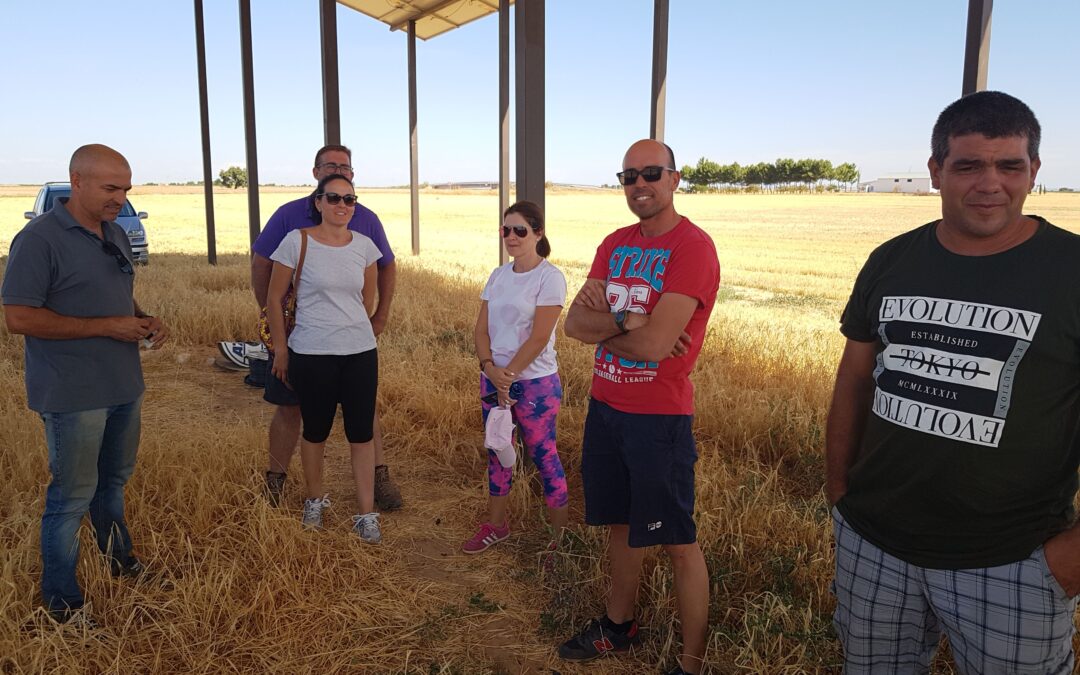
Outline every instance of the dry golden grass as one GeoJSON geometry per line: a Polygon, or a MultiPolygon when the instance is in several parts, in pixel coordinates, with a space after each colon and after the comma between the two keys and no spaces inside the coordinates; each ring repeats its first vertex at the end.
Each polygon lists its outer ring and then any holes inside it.
{"type": "MultiPolygon", "coordinates": [[[[364,191],[362,199],[381,215],[399,256],[399,284],[389,329],[380,342],[380,402],[390,464],[405,493],[406,509],[383,517],[384,545],[364,546],[347,529],[354,506],[344,445],[337,430],[327,452],[328,487],[335,502],[326,531],[315,535],[299,530],[299,465],[293,461],[288,507],[273,511],[259,495],[269,409],[236,375],[211,368],[216,340],[253,337],[255,309],[247,282],[245,195],[218,195],[219,266],[205,266],[200,192],[142,190],[131,199],[148,212],[152,263],[137,276],[137,297],[174,329],[169,347],[143,357],[148,387],[139,465],[128,491],[130,523],[137,548],[155,573],[137,584],[110,580],[86,537],[80,571],[93,611],[107,626],[95,637],[62,635],[37,613],[39,519],[48,475],[40,423],[24,406],[20,339],[0,330],[0,472],[7,480],[0,497],[0,672],[130,672],[585,673],[649,673],[669,664],[678,643],[669,569],[660,556],[650,554],[643,577],[640,619],[649,629],[645,647],[631,657],[580,667],[558,662],[553,647],[603,606],[603,534],[577,524],[550,578],[538,575],[542,503],[534,470],[520,470],[511,499],[513,538],[479,557],[456,552],[483,510],[486,487],[471,340],[480,287],[497,261],[493,194],[422,194],[422,256],[410,257],[407,192],[364,191]]],[[[720,252],[724,283],[697,370],[698,525],[711,576],[709,673],[837,672],[839,649],[831,633],[829,517],[821,494],[824,416],[840,346],[837,318],[858,267],[877,242],[935,217],[937,198],[874,195],[790,196],[678,196],[679,208],[713,233],[720,252]]],[[[556,194],[547,201],[554,258],[576,290],[601,236],[630,219],[618,193],[556,194]]],[[[580,523],[580,437],[590,377],[591,349],[566,339],[560,332],[557,345],[566,395],[557,438],[571,484],[572,521],[580,523]]],[[[1031,196],[1028,210],[1080,232],[1080,196],[1031,196]]],[[[30,200],[0,190],[0,249],[5,250],[30,200]]],[[[262,214],[295,193],[267,193],[262,214]]]]}

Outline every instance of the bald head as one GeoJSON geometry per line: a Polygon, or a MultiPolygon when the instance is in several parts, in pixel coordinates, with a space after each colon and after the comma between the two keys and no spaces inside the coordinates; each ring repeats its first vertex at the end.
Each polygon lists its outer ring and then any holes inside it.
{"type": "Polygon", "coordinates": [[[628,167],[627,159],[633,156],[638,156],[642,154],[653,156],[659,156],[663,155],[666,161],[661,165],[673,170],[677,170],[673,150],[665,143],[651,139],[642,139],[632,144],[624,156],[623,165],[624,168],[628,167]]]}
{"type": "Polygon", "coordinates": [[[125,203],[127,193],[131,188],[132,173],[129,163],[120,153],[104,145],[93,144],[80,147],[73,153],[69,165],[71,192],[67,207],[76,220],[92,231],[97,231],[102,221],[114,221],[125,203]]]}
{"type": "Polygon", "coordinates": [[[69,174],[85,174],[91,172],[99,166],[106,166],[110,168],[122,168],[130,172],[130,166],[124,156],[110,147],[100,144],[89,144],[80,147],[72,155],[69,164],[69,174]]]}

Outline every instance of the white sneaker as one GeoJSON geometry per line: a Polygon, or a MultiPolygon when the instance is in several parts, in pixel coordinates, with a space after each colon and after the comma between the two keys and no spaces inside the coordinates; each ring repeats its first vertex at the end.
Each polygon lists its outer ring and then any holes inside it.
{"type": "Polygon", "coordinates": [[[302,524],[305,528],[312,529],[322,529],[322,511],[330,506],[330,501],[327,494],[322,499],[316,498],[306,499],[303,506],[302,524]]]}
{"type": "Polygon", "coordinates": [[[375,512],[364,514],[359,514],[352,517],[354,524],[353,528],[364,542],[372,544],[377,544],[381,542],[381,533],[378,521],[379,513],[375,512]]]}

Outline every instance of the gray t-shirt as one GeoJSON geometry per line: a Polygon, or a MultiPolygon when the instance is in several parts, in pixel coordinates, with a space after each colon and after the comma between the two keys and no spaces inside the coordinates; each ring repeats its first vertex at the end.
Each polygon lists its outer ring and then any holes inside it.
{"type": "MultiPolygon", "coordinates": [[[[288,347],[298,353],[313,355],[345,355],[361,353],[376,348],[376,341],[368,315],[362,300],[365,270],[382,256],[370,238],[352,231],[352,239],[348,245],[338,247],[322,244],[309,235],[307,250],[298,288],[296,325],[288,339],[288,347]]],[[[272,260],[294,270],[298,262],[301,244],[300,230],[294,230],[287,235],[271,256],[272,260]]]]}
{"type": "MultiPolygon", "coordinates": [[[[123,230],[116,223],[102,222],[105,238],[116,245],[128,261],[123,270],[118,259],[104,250],[102,241],[79,224],[64,206],[66,199],[62,199],[48,212],[30,221],[13,239],[0,294],[3,304],[45,308],[68,317],[132,316],[134,312],[132,255],[129,242],[123,230]]],[[[38,412],[71,412],[103,408],[132,402],[144,392],[138,343],[122,342],[106,337],[54,340],[25,336],[25,376],[29,407],[38,412]]]]}

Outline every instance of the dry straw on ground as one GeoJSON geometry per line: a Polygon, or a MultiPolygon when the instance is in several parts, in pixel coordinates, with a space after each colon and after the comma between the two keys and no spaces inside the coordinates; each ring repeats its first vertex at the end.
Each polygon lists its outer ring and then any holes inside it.
{"type": "MultiPolygon", "coordinates": [[[[511,500],[513,537],[481,556],[462,556],[457,549],[482,513],[486,488],[471,340],[480,287],[495,262],[495,199],[489,195],[423,194],[422,256],[410,257],[406,193],[366,193],[363,200],[381,214],[400,258],[398,292],[389,329],[380,342],[380,401],[389,461],[405,493],[406,509],[383,517],[384,544],[366,547],[348,529],[354,510],[346,449],[337,429],[327,452],[328,484],[334,504],[325,531],[316,535],[299,529],[300,470],[294,460],[286,507],[271,510],[259,494],[269,408],[238,376],[212,368],[215,341],[253,337],[254,305],[249,289],[242,193],[219,196],[220,265],[204,265],[199,194],[158,194],[145,187],[132,201],[149,212],[152,263],[137,276],[137,297],[175,331],[167,349],[143,356],[148,387],[139,465],[128,491],[130,521],[138,550],[153,572],[139,583],[112,581],[85,535],[80,574],[103,630],[87,637],[60,632],[37,612],[39,520],[47,475],[40,422],[24,407],[20,339],[0,330],[0,473],[7,483],[0,495],[0,672],[311,673],[641,673],[669,666],[678,646],[669,568],[658,554],[647,557],[639,605],[646,645],[630,657],[580,667],[558,662],[553,647],[603,607],[603,534],[580,525],[580,438],[590,374],[591,349],[557,336],[565,395],[557,440],[570,480],[573,528],[552,575],[541,575],[537,557],[546,541],[538,480],[529,466],[518,471],[511,500]]],[[[698,440],[697,521],[712,580],[708,673],[837,672],[839,650],[831,631],[829,518],[821,492],[824,417],[841,340],[835,323],[855,273],[874,244],[935,216],[935,197],[851,196],[679,196],[678,206],[713,234],[722,257],[723,287],[696,374],[698,440]]],[[[602,234],[629,220],[620,196],[609,194],[556,194],[547,201],[554,258],[576,290],[602,234]]],[[[1080,197],[1032,196],[1028,209],[1080,232],[1080,197]]],[[[29,199],[2,193],[0,202],[0,249],[6,249],[29,199]]],[[[264,215],[290,194],[265,195],[264,215]]],[[[935,672],[952,672],[939,658],[935,672]]]]}

